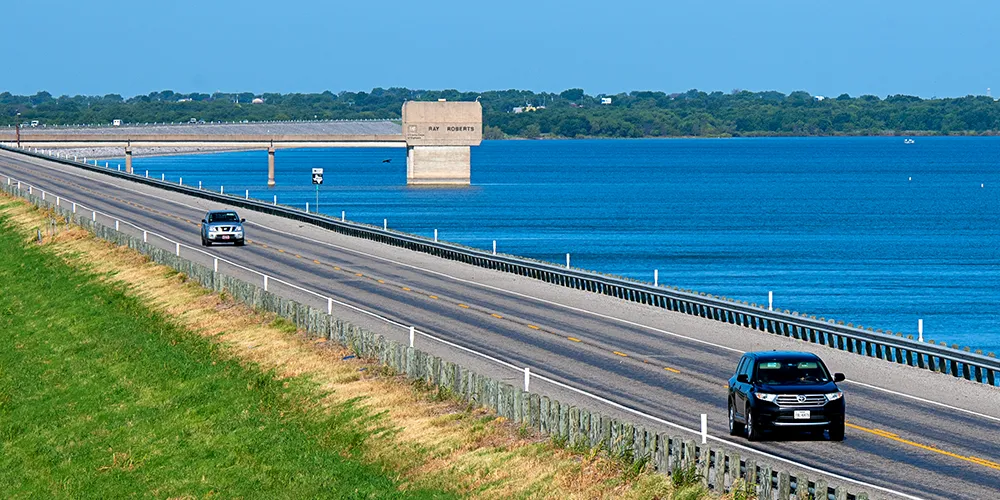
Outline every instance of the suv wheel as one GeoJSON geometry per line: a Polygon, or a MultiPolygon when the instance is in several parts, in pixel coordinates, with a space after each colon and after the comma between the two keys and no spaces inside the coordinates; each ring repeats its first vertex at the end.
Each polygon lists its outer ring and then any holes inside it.
{"type": "Polygon", "coordinates": [[[757,441],[760,439],[761,435],[760,431],[753,415],[753,410],[748,408],[745,415],[746,422],[745,425],[745,432],[746,436],[749,441],[757,441]]]}
{"type": "Polygon", "coordinates": [[[829,428],[829,434],[831,441],[843,441],[845,436],[845,422],[842,416],[841,418],[831,424],[829,428]]]}
{"type": "Polygon", "coordinates": [[[731,400],[728,405],[728,411],[729,433],[734,436],[740,434],[743,429],[743,425],[736,422],[735,417],[735,410],[733,406],[731,400]]]}

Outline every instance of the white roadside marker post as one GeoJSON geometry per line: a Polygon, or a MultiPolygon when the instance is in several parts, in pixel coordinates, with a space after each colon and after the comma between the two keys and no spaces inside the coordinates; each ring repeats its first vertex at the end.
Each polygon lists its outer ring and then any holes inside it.
{"type": "Polygon", "coordinates": [[[414,347],[415,333],[415,327],[411,326],[409,328],[409,345],[412,349],[414,347]]]}
{"type": "Polygon", "coordinates": [[[918,340],[919,342],[923,342],[923,321],[922,319],[918,319],[918,340]]]}
{"type": "Polygon", "coordinates": [[[768,307],[769,311],[773,311],[773,292],[769,290],[768,295],[768,307]]]}
{"type": "Polygon", "coordinates": [[[530,384],[530,368],[525,366],[524,371],[524,392],[529,392],[530,384]]]}
{"type": "Polygon", "coordinates": [[[701,443],[706,445],[707,441],[707,414],[701,414],[701,443]]]}

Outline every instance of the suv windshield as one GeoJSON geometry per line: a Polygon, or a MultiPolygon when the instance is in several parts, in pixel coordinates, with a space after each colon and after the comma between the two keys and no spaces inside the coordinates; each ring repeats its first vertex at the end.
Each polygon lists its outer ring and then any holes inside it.
{"type": "Polygon", "coordinates": [[[824,366],[818,360],[785,360],[783,361],[760,361],[757,365],[757,382],[762,384],[779,385],[813,384],[830,382],[830,377],[824,366]]]}
{"type": "Polygon", "coordinates": [[[209,215],[208,222],[239,222],[239,218],[237,214],[233,212],[229,212],[225,213],[214,213],[209,215]]]}

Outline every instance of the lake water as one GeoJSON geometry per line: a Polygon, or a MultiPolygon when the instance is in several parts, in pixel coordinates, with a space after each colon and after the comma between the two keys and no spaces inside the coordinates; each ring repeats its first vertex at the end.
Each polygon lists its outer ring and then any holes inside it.
{"type": "Polygon", "coordinates": [[[774,291],[775,307],[916,335],[918,317],[924,319],[925,338],[1000,352],[1000,162],[1000,138],[917,138],[916,144],[904,144],[902,138],[762,138],[758,139],[487,141],[474,150],[471,188],[414,188],[405,186],[405,152],[401,149],[280,150],[276,155],[277,188],[267,189],[265,151],[135,159],[135,169],[209,188],[239,194],[249,189],[252,197],[302,207],[308,202],[315,209],[315,192],[310,175],[311,167],[325,168],[325,183],[320,190],[321,211],[339,216],[344,209],[350,219],[380,225],[385,217],[392,229],[430,236],[437,227],[441,239],[489,249],[496,239],[499,251],[562,263],[569,252],[574,266],[651,281],[658,268],[660,283],[766,304],[768,291],[774,291]]]}

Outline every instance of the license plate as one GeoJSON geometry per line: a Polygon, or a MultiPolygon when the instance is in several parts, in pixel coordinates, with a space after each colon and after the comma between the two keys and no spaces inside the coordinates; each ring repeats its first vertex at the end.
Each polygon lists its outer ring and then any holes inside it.
{"type": "Polygon", "coordinates": [[[798,410],[794,411],[794,419],[810,419],[811,414],[809,410],[798,410]]]}
{"type": "Polygon", "coordinates": [[[231,238],[230,237],[229,235],[223,235],[222,238],[223,240],[227,240],[231,238]]]}

